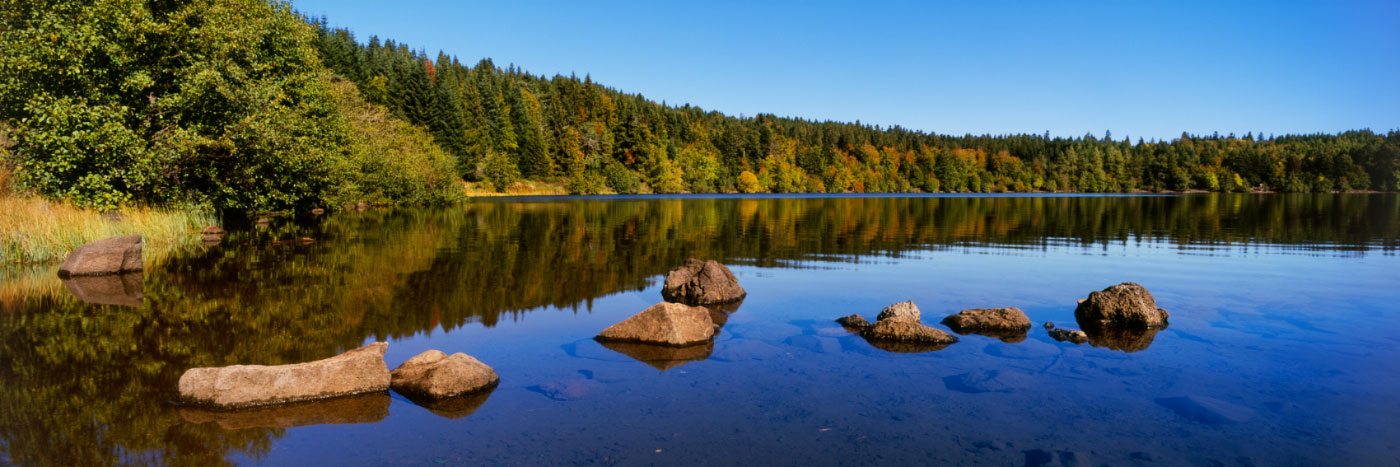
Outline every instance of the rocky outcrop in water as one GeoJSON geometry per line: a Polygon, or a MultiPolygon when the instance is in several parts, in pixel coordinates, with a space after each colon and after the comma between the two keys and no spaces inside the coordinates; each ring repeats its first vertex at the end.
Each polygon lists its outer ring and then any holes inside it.
{"type": "Polygon", "coordinates": [[[188,405],[221,409],[235,409],[388,391],[390,384],[390,373],[382,358],[388,344],[378,342],[326,359],[304,363],[274,366],[248,365],[189,369],[179,379],[179,396],[181,401],[188,405]]]}
{"type": "Polygon", "coordinates": [[[737,283],[737,279],[727,267],[713,260],[703,261],[691,258],[683,265],[672,270],[667,274],[662,291],[663,298],[667,301],[692,305],[709,305],[727,303],[738,301],[746,297],[746,291],[737,283]]]}
{"type": "Polygon", "coordinates": [[[93,276],[79,276],[62,279],[62,283],[72,294],[85,303],[104,305],[115,305],[133,307],[141,307],[143,303],[143,286],[144,274],[140,271],[134,271],[115,275],[93,276]]]}
{"type": "Polygon", "coordinates": [[[848,329],[862,330],[869,327],[871,323],[861,316],[856,314],[852,314],[844,317],[839,318],[835,321],[848,329]]]}
{"type": "Polygon", "coordinates": [[[1025,339],[1028,331],[1032,325],[1028,317],[1018,308],[1008,308],[968,309],[945,317],[942,323],[962,335],[973,333],[998,338],[1009,343],[1021,342],[1025,339]]]}
{"type": "Polygon", "coordinates": [[[1077,330],[1068,330],[1060,328],[1053,328],[1050,323],[1046,323],[1049,330],[1049,334],[1055,341],[1063,342],[1067,341],[1077,345],[1088,342],[1088,338],[1085,332],[1077,330]]]}
{"type": "Polygon", "coordinates": [[[1157,307],[1153,296],[1143,287],[1137,283],[1125,282],[1099,291],[1091,292],[1087,298],[1079,302],[1075,311],[1075,317],[1081,327],[1087,327],[1093,324],[1104,324],[1122,327],[1153,328],[1166,327],[1169,313],[1157,307]]]}
{"type": "Polygon", "coordinates": [[[898,318],[881,320],[862,331],[861,335],[869,340],[912,342],[934,344],[949,344],[958,342],[958,338],[946,332],[923,325],[917,322],[898,318]]]}
{"type": "Polygon", "coordinates": [[[707,308],[676,303],[663,302],[652,306],[641,312],[600,332],[595,338],[600,341],[634,342],[670,346],[685,346],[699,344],[709,341],[714,335],[715,326],[707,308]]]}
{"type": "Polygon", "coordinates": [[[499,378],[492,368],[472,357],[460,352],[449,355],[437,350],[428,350],[406,361],[390,373],[391,379],[390,388],[415,400],[437,400],[455,397],[492,388],[499,382],[499,378]]]}
{"type": "Polygon", "coordinates": [[[921,313],[917,306],[911,301],[906,301],[887,306],[877,315],[877,321],[883,321],[897,319],[911,321],[917,323],[921,321],[921,313]]]}
{"type": "Polygon", "coordinates": [[[142,248],[143,242],[140,234],[107,238],[89,243],[78,247],[66,257],[58,272],[60,278],[104,275],[143,270],[142,248]]]}

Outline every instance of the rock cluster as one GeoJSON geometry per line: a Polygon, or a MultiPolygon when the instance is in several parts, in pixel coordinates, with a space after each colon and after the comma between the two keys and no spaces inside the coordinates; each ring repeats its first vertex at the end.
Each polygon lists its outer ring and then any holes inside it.
{"type": "Polygon", "coordinates": [[[857,314],[840,318],[836,321],[849,329],[857,330],[872,346],[893,352],[921,352],[938,350],[958,341],[957,337],[940,330],[920,324],[920,311],[912,301],[905,301],[885,307],[878,315],[876,323],[871,324],[857,314]]]}

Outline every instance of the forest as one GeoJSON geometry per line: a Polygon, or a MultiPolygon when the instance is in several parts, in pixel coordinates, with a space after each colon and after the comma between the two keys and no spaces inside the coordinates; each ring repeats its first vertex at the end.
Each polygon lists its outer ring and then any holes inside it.
{"type": "Polygon", "coordinates": [[[30,194],[107,211],[131,205],[202,207],[226,213],[339,206],[346,203],[424,205],[460,201],[468,184],[518,194],[525,180],[551,185],[573,194],[701,193],[1102,192],[1319,192],[1400,189],[1400,132],[1349,131],[1338,134],[1278,135],[1183,135],[1170,141],[1117,138],[1110,132],[1066,138],[1047,134],[950,135],[906,128],[761,115],[736,117],[686,104],[676,106],[593,82],[589,76],[540,76],[484,58],[470,65],[443,51],[433,56],[410,45],[371,35],[366,41],[322,18],[309,18],[279,0],[71,1],[8,2],[0,12],[0,190],[30,194]]]}

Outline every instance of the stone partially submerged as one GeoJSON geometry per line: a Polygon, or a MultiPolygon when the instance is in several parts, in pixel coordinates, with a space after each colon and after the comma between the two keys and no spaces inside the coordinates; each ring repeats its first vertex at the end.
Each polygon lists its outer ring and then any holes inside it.
{"type": "Polygon", "coordinates": [[[894,319],[911,321],[916,323],[921,322],[921,313],[917,306],[911,301],[906,301],[887,306],[877,315],[877,321],[884,321],[894,319]]]}
{"type": "Polygon", "coordinates": [[[633,342],[671,346],[686,346],[706,343],[714,336],[715,326],[707,308],[676,303],[663,302],[652,306],[641,312],[600,332],[595,338],[600,341],[633,342]]]}
{"type": "Polygon", "coordinates": [[[142,249],[143,243],[140,234],[107,238],[86,244],[77,248],[67,256],[58,271],[59,278],[66,278],[84,276],[95,276],[139,271],[143,269],[142,249]]]}
{"type": "Polygon", "coordinates": [[[958,333],[965,335],[971,333],[993,337],[1012,343],[1023,341],[1032,325],[1028,317],[1018,308],[1004,308],[972,309],[963,310],[958,313],[947,316],[941,323],[958,333]]]}
{"type": "Polygon", "coordinates": [[[1143,287],[1137,283],[1125,282],[1099,291],[1091,292],[1087,298],[1080,301],[1075,310],[1075,317],[1081,327],[1102,324],[1124,327],[1149,328],[1159,328],[1167,326],[1168,312],[1156,306],[1154,297],[1143,287]]]}
{"type": "Polygon", "coordinates": [[[381,341],[326,359],[304,363],[273,366],[251,365],[236,365],[224,367],[194,368],[186,371],[179,380],[179,397],[184,404],[215,409],[238,409],[388,391],[390,384],[390,373],[382,358],[388,345],[381,341]]]}
{"type": "Polygon", "coordinates": [[[958,342],[958,338],[944,331],[926,326],[920,323],[901,319],[887,319],[881,320],[862,331],[861,336],[869,340],[892,341],[931,344],[949,344],[958,342]]]}
{"type": "Polygon", "coordinates": [[[428,350],[408,360],[392,371],[390,388],[413,399],[432,401],[455,397],[492,388],[499,382],[499,378],[492,368],[472,357],[460,352],[448,355],[438,350],[428,350]]]}
{"type": "Polygon", "coordinates": [[[663,297],[666,301],[694,305],[712,305],[739,301],[746,297],[746,291],[737,283],[737,279],[727,267],[713,260],[703,261],[692,258],[686,261],[683,265],[672,270],[667,274],[662,291],[663,297]]]}

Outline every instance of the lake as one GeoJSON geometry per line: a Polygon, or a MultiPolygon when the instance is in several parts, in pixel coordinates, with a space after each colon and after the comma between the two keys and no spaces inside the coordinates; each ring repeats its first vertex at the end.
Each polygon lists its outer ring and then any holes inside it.
{"type": "Polygon", "coordinates": [[[55,267],[0,269],[0,465],[170,464],[367,465],[509,464],[904,465],[1398,465],[1400,444],[1400,194],[1339,195],[618,197],[479,200],[451,208],[383,210],[276,219],[271,226],[233,230],[219,243],[175,254],[117,289],[140,287],[139,307],[84,303],[54,276],[55,267]],[[440,406],[424,408],[393,392],[266,410],[223,413],[174,406],[180,374],[191,367],[294,363],[324,358],[376,341],[387,341],[389,369],[426,349],[468,353],[494,368],[502,380],[493,391],[440,406]],[[730,266],[749,295],[730,316],[710,348],[664,355],[594,342],[597,332],[658,302],[664,273],[691,257],[717,260],[730,266]],[[969,335],[942,350],[900,352],[876,347],[832,321],[852,312],[873,320],[882,307],[905,300],[916,302],[927,325],[967,308],[1020,307],[1035,324],[1024,341],[969,335]],[[1075,329],[1076,301],[1125,280],[1142,284],[1171,315],[1168,329],[1098,337],[1083,345],[1052,340],[1040,323],[1075,329]]]}

